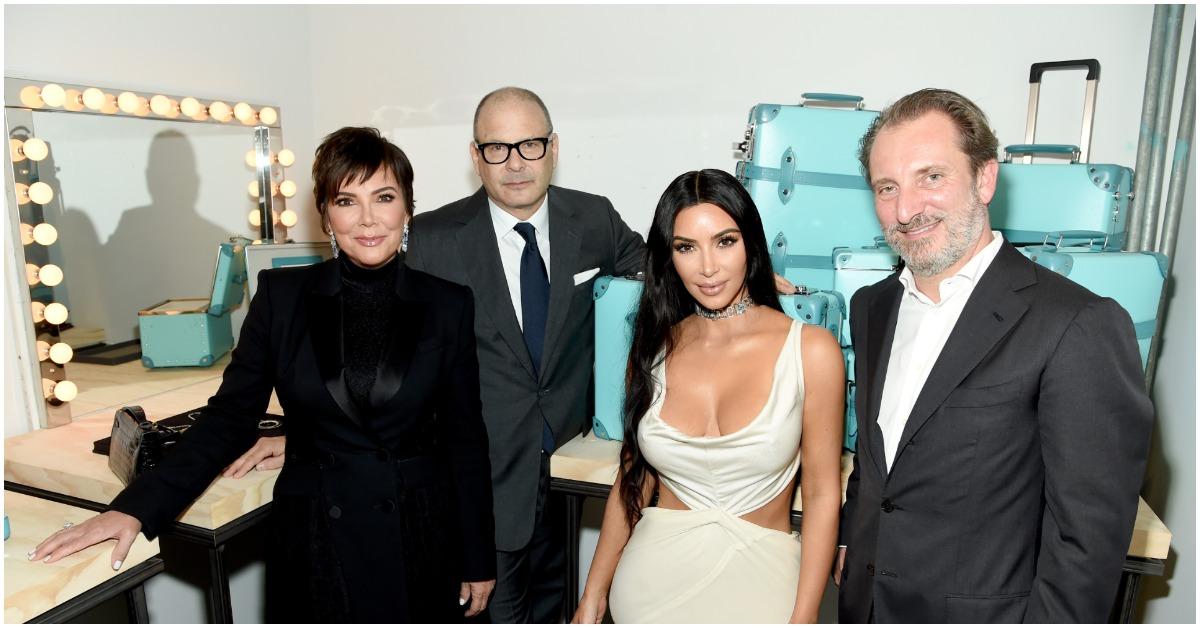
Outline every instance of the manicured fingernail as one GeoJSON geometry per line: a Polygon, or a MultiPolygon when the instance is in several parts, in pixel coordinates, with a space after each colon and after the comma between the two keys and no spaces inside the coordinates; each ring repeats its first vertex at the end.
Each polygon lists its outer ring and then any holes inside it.
{"type": "Polygon", "coordinates": [[[51,560],[52,556],[53,555],[48,555],[44,557],[43,562],[49,563],[48,562],[51,560]]]}
{"type": "Polygon", "coordinates": [[[465,605],[467,601],[467,599],[463,598],[460,597],[459,602],[460,605],[465,605]]]}
{"type": "Polygon", "coordinates": [[[119,570],[122,564],[122,561],[117,560],[119,561],[115,561],[112,565],[112,568],[114,571],[119,570]]]}
{"type": "Polygon", "coordinates": [[[36,550],[30,550],[27,554],[27,559],[29,560],[33,560],[34,555],[36,554],[36,550]]]}

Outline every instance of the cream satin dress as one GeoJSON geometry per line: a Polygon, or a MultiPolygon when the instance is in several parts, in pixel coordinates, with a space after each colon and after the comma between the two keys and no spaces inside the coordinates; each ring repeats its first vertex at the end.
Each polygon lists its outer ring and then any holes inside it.
{"type": "Polygon", "coordinates": [[[645,508],[619,560],[609,595],[609,609],[617,623],[786,623],[794,608],[799,575],[801,547],[798,534],[765,528],[739,518],[762,507],[791,487],[799,466],[804,391],[801,355],[801,323],[794,321],[775,364],[771,391],[761,412],[743,429],[714,438],[686,435],[663,421],[659,413],[666,394],[665,360],[653,373],[659,388],[654,403],[640,423],[637,436],[644,457],[659,472],[659,480],[690,509],[645,508]]]}

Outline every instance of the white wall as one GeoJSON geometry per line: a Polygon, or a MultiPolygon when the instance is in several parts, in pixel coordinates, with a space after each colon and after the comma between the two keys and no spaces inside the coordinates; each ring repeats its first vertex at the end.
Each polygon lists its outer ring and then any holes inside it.
{"type": "MultiPolygon", "coordinates": [[[[1023,140],[1029,63],[1095,56],[1103,65],[1091,161],[1134,165],[1152,11],[1150,6],[873,7],[577,6],[371,6],[251,7],[223,5],[216,7],[6,7],[6,74],[231,96],[281,104],[287,143],[299,157],[290,174],[303,190],[297,210],[311,209],[307,172],[317,140],[342,125],[376,125],[407,151],[415,166],[417,211],[433,209],[477,188],[467,157],[471,116],[478,98],[495,87],[513,83],[536,90],[548,104],[563,143],[556,183],[608,195],[632,227],[644,233],[660,192],[677,173],[701,167],[734,168],[731,143],[741,138],[748,109],[757,102],[795,102],[805,90],[860,94],[874,110],[921,86],[949,87],[970,96],[987,111],[1004,144],[1023,140]],[[253,37],[266,24],[271,44],[259,46],[253,37]],[[105,46],[94,45],[95,32],[104,32],[105,46]]],[[[1178,352],[1159,374],[1159,447],[1170,468],[1170,488],[1156,505],[1176,534],[1178,555],[1169,582],[1170,594],[1147,603],[1146,620],[1194,622],[1194,543],[1187,540],[1194,527],[1194,414],[1183,403],[1194,388],[1194,306],[1169,312],[1166,336],[1178,352]]],[[[1072,74],[1047,74],[1038,141],[1075,142],[1082,91],[1072,74]]],[[[1176,276],[1180,298],[1194,301],[1194,238],[1181,240],[1176,276]]],[[[1195,17],[1190,7],[1184,30],[1184,59],[1195,17]]],[[[303,224],[316,237],[315,220],[303,224]]]]}

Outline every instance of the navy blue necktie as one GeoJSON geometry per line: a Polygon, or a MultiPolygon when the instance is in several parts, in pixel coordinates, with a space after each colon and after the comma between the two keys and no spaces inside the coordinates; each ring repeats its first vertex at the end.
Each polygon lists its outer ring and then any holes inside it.
{"type": "MultiPolygon", "coordinates": [[[[539,375],[543,352],[549,301],[550,289],[547,270],[536,241],[534,226],[527,222],[519,222],[513,227],[525,241],[520,264],[520,275],[523,336],[534,367],[535,374],[539,375]]],[[[552,453],[555,447],[554,434],[543,416],[542,450],[547,453],[552,453]]]]}

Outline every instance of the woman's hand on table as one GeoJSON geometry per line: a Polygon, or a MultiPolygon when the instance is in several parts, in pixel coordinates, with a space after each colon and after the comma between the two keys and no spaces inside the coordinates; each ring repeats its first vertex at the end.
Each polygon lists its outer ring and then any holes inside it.
{"type": "Polygon", "coordinates": [[[278,469],[282,467],[284,460],[286,444],[286,436],[260,437],[255,445],[222,472],[222,477],[230,478],[241,478],[251,470],[267,470],[278,469]]]}
{"type": "Polygon", "coordinates": [[[142,527],[140,520],[127,514],[116,511],[108,511],[95,516],[79,524],[68,524],[50,536],[27,555],[29,561],[42,560],[47,563],[52,563],[79,551],[108,540],[116,540],[116,546],[112,553],[112,569],[119,570],[142,527]]]}
{"type": "Polygon", "coordinates": [[[496,579],[474,582],[463,582],[460,589],[460,603],[467,606],[465,613],[465,617],[473,617],[481,613],[486,607],[490,596],[496,584],[496,579]]]}
{"type": "Polygon", "coordinates": [[[577,609],[570,623],[577,624],[598,624],[603,622],[604,617],[606,610],[606,600],[604,595],[589,595],[586,591],[579,603],[577,609]]]}

